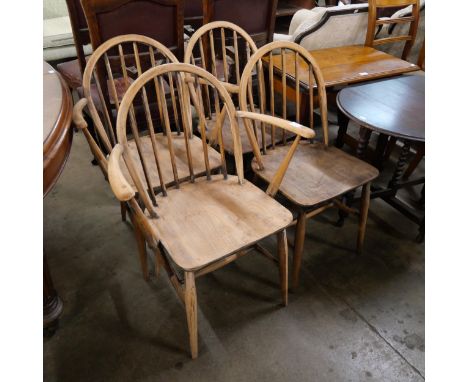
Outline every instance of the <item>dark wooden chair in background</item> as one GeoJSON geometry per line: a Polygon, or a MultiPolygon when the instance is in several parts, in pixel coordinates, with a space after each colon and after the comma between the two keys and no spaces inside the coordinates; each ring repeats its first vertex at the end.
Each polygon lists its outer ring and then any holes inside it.
{"type": "Polygon", "coordinates": [[[57,65],[57,69],[71,89],[75,89],[81,86],[82,82],[82,78],[86,65],[86,59],[84,50],[84,46],[89,44],[91,42],[87,22],[81,5],[80,0],[66,0],[77,55],[77,59],[61,63],[57,65]]]}
{"type": "Polygon", "coordinates": [[[138,34],[152,38],[169,48],[179,60],[183,61],[184,47],[184,13],[183,0],[81,0],[89,29],[91,43],[94,49],[110,38],[126,34],[138,34]]]}
{"type": "Polygon", "coordinates": [[[202,0],[185,0],[184,21],[185,25],[191,25],[195,30],[203,25],[203,7],[202,0]]]}
{"type": "Polygon", "coordinates": [[[203,0],[203,25],[213,21],[227,21],[236,24],[247,32],[255,42],[256,46],[259,47],[267,43],[272,41],[275,27],[276,16],[276,12],[278,0],[237,0],[234,2],[231,0],[203,0]]]}
{"type": "MultiPolygon", "coordinates": [[[[116,117],[126,90],[142,73],[150,68],[167,63],[176,63],[177,59],[170,50],[158,42],[145,36],[135,35],[122,35],[108,40],[96,49],[90,57],[84,73],[83,82],[84,97],[75,104],[73,118],[75,126],[82,130],[92,152],[106,179],[108,178],[108,163],[106,154],[111,152],[116,143],[116,117]],[[97,135],[91,134],[83,112],[87,108],[97,135]],[[130,73],[128,69],[134,67],[137,74],[130,73]],[[109,107],[101,109],[104,104],[109,107]],[[106,99],[109,93],[110,99],[106,99]]],[[[201,152],[202,143],[199,138],[190,134],[187,141],[180,131],[180,120],[191,120],[187,110],[176,106],[181,97],[170,76],[165,84],[156,84],[145,92],[143,106],[136,102],[131,111],[131,128],[135,130],[141,122],[137,117],[139,109],[146,109],[139,113],[147,115],[146,104],[160,111],[158,117],[145,122],[152,127],[147,133],[156,133],[143,136],[135,135],[135,138],[128,141],[129,149],[135,157],[139,158],[143,166],[141,170],[148,176],[146,180],[156,192],[165,192],[164,186],[161,190],[161,179],[169,179],[172,175],[171,159],[175,159],[179,168],[178,178],[183,180],[190,176],[185,155],[179,155],[187,143],[194,152],[201,152]],[[160,127],[163,118],[161,105],[166,104],[166,97],[162,88],[166,84],[169,88],[168,97],[169,110],[176,115],[175,132],[169,132],[160,127]],[[160,166],[156,168],[151,157],[154,146],[161,160],[160,166]],[[165,138],[168,134],[172,136],[170,149],[165,138]]],[[[149,279],[146,250],[139,227],[134,221],[134,216],[130,214],[135,229],[144,279],[149,279]]],[[[203,156],[193,155],[191,169],[196,178],[204,173],[203,156]]],[[[214,171],[219,169],[221,164],[220,155],[213,148],[208,148],[207,154],[214,171]]],[[[125,220],[128,207],[121,203],[122,220],[125,220]]],[[[136,184],[131,186],[136,190],[136,184]]]]}
{"type": "MultiPolygon", "coordinates": [[[[377,169],[362,161],[336,148],[329,145],[326,90],[321,72],[312,56],[302,47],[295,43],[277,41],[259,48],[246,65],[242,76],[239,94],[241,112],[238,114],[248,116],[250,111],[260,108],[263,115],[269,107],[269,113],[275,116],[275,97],[273,64],[269,64],[268,70],[263,71],[262,66],[263,58],[269,57],[269,63],[273,62],[272,58],[273,52],[280,52],[282,59],[282,90],[279,95],[280,105],[278,112],[287,119],[287,83],[285,67],[287,61],[293,60],[297,72],[301,62],[308,67],[310,89],[308,100],[312,112],[317,106],[320,110],[323,137],[321,141],[302,140],[298,134],[292,143],[286,141],[287,136],[283,133],[283,141],[279,144],[275,144],[275,139],[269,138],[274,143],[269,147],[267,135],[276,136],[275,125],[269,125],[265,119],[255,129],[247,118],[244,122],[254,155],[252,168],[256,175],[268,184],[267,193],[273,196],[279,191],[299,210],[298,218],[293,222],[296,226],[295,233],[293,265],[293,286],[297,287],[298,283],[304,245],[306,220],[333,206],[359,215],[359,224],[356,247],[358,253],[362,251],[370,199],[370,184],[378,175],[377,169]],[[360,212],[343,204],[339,198],[343,195],[362,186],[360,212]],[[251,92],[251,78],[254,72],[259,73],[259,105],[254,104],[251,92]],[[262,144],[258,146],[258,133],[262,144]],[[266,94],[270,95],[268,106],[266,94]]],[[[299,76],[296,75],[294,91],[296,99],[295,108],[295,125],[299,126],[300,116],[299,99],[300,93],[299,76]]],[[[310,128],[313,128],[314,119],[310,117],[310,128]]]]}
{"type": "MultiPolygon", "coordinates": [[[[241,148],[235,107],[228,92],[214,76],[199,67],[187,64],[170,64],[148,70],[133,83],[126,93],[119,109],[117,125],[118,145],[113,149],[109,163],[109,177],[111,188],[118,199],[129,204],[148,244],[156,254],[157,263],[163,266],[180,299],[185,306],[192,358],[198,357],[197,305],[196,278],[214,271],[245,255],[262,239],[272,235],[277,235],[277,258],[269,255],[279,267],[281,294],[285,306],[288,300],[288,253],[286,235],[286,228],[292,221],[292,214],[282,206],[244,178],[241,148]],[[160,180],[161,187],[166,193],[155,193],[143,162],[133,154],[127,131],[134,100],[144,96],[145,87],[162,82],[162,77],[173,76],[179,94],[188,90],[190,97],[181,97],[181,110],[188,110],[194,106],[201,120],[201,132],[205,124],[202,106],[201,86],[209,86],[215,91],[231,127],[229,134],[235,143],[236,176],[227,174],[225,161],[222,153],[222,171],[219,175],[213,172],[213,163],[208,156],[209,147],[205,138],[199,150],[183,150],[190,175],[189,179],[183,180],[176,174],[182,169],[172,154],[170,160],[173,170],[173,177],[160,180]],[[195,180],[192,164],[195,155],[205,157],[204,176],[195,180]],[[133,188],[130,181],[137,186],[138,199],[133,188]],[[123,169],[123,160],[127,170],[123,169]]],[[[150,150],[154,169],[162,165],[162,160],[157,150],[150,150]]],[[[188,121],[183,119],[182,135],[187,143],[190,132],[188,121]]],[[[170,149],[173,136],[168,134],[162,137],[170,149]]],[[[133,130],[129,137],[135,137],[142,132],[133,130]]],[[[162,103],[164,114],[171,113],[162,103]]],[[[152,125],[147,125],[143,131],[152,129],[152,125]]],[[[151,113],[147,103],[145,109],[151,113]]],[[[288,122],[277,119],[283,124],[288,122]]]]}

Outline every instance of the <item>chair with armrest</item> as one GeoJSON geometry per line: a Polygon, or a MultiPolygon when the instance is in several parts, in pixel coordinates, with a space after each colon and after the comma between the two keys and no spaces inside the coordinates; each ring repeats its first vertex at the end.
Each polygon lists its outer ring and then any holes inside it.
{"type": "MultiPolygon", "coordinates": [[[[233,23],[222,21],[216,21],[204,25],[194,33],[187,46],[184,62],[199,66],[217,77],[235,100],[238,95],[241,75],[248,60],[257,50],[256,44],[247,32],[233,23]]],[[[219,101],[209,93],[209,87],[205,86],[202,90],[204,95],[203,109],[206,119],[206,128],[209,139],[214,144],[217,140],[217,131],[219,127],[220,119],[216,118],[220,113],[219,101]]],[[[248,140],[245,129],[240,129],[243,154],[252,153],[252,148],[248,140]]],[[[234,143],[228,133],[224,140],[224,149],[227,154],[234,155],[234,143]]],[[[230,127],[228,119],[223,119],[222,131],[229,131],[230,127]]],[[[277,140],[282,139],[277,136],[277,140]]],[[[256,77],[253,82],[256,83],[256,77]]]]}
{"type": "MultiPolygon", "coordinates": [[[[118,200],[129,204],[148,245],[155,252],[158,264],[165,269],[179,297],[185,306],[188,326],[192,359],[198,357],[196,278],[220,268],[246,254],[253,248],[258,248],[258,241],[271,235],[277,235],[277,266],[279,264],[281,292],[284,305],[287,304],[288,277],[286,228],[292,221],[291,213],[257,187],[244,179],[242,152],[235,107],[227,90],[213,75],[198,67],[187,64],[167,64],[148,70],[131,85],[122,101],[117,120],[117,132],[119,144],[113,149],[110,159],[109,172],[110,184],[118,200]],[[147,181],[150,177],[143,162],[133,154],[129,138],[137,135],[139,131],[129,129],[129,121],[134,100],[140,96],[144,97],[145,89],[163,82],[163,77],[174,76],[174,83],[179,93],[186,93],[188,97],[180,97],[181,109],[189,110],[193,105],[199,115],[202,135],[206,137],[201,87],[208,86],[212,88],[231,127],[229,134],[234,143],[236,175],[227,175],[223,149],[223,134],[219,135],[222,161],[221,174],[212,173],[213,163],[207,154],[209,147],[205,138],[202,146],[195,151],[187,145],[181,151],[186,157],[185,162],[191,177],[182,180],[179,174],[181,164],[170,155],[173,172],[170,177],[160,178],[160,188],[165,191],[157,194],[147,181]],[[195,155],[204,157],[204,177],[195,178],[192,163],[195,155]],[[138,197],[131,183],[137,185],[138,197]]],[[[306,137],[310,137],[314,134],[310,129],[297,127],[287,121],[277,118],[269,117],[278,127],[289,128],[306,137]]],[[[151,150],[152,168],[157,168],[162,159],[158,151],[151,150]]],[[[189,120],[183,119],[183,135],[187,143],[190,131],[189,120]]],[[[172,136],[168,133],[165,137],[170,151],[172,136]]],[[[254,113],[242,117],[249,118],[264,118],[254,113]]],[[[163,101],[162,106],[165,115],[170,113],[163,101]]],[[[276,258],[268,252],[260,251],[271,259],[276,258]]],[[[153,130],[149,124],[145,129],[153,130]]],[[[152,110],[145,108],[150,115],[152,110]]],[[[170,117],[164,120],[169,123],[170,117]]]]}
{"type": "MultiPolygon", "coordinates": [[[[92,152],[106,179],[108,178],[108,155],[116,143],[116,118],[124,94],[132,82],[148,69],[166,63],[174,63],[178,61],[170,50],[158,42],[145,36],[135,35],[123,35],[108,40],[96,49],[90,57],[86,66],[83,79],[83,88],[84,96],[74,106],[73,119],[75,126],[82,130],[92,152]],[[97,134],[93,136],[90,132],[84,114],[84,108],[87,108],[97,134]],[[101,110],[99,106],[104,104],[109,106],[101,110]]],[[[131,152],[140,157],[143,163],[148,163],[148,181],[156,191],[159,186],[159,176],[167,178],[172,171],[170,163],[170,151],[163,136],[169,134],[174,137],[171,141],[176,160],[183,166],[186,157],[179,155],[181,145],[185,145],[185,140],[180,131],[180,121],[189,111],[177,107],[178,98],[181,96],[174,87],[174,83],[171,76],[163,86],[169,87],[168,96],[157,85],[145,92],[145,99],[152,109],[157,109],[160,113],[153,113],[153,120],[144,122],[151,125],[155,135],[137,136],[128,142],[131,152]],[[175,132],[169,132],[161,126],[164,119],[161,107],[162,102],[167,102],[172,113],[176,115],[175,132]],[[151,167],[152,162],[147,158],[151,153],[151,145],[156,145],[163,160],[158,168],[151,167]]],[[[141,234],[134,222],[140,251],[140,258],[144,278],[148,280],[148,270],[145,245],[142,245],[141,234]]],[[[136,116],[146,113],[145,104],[136,102],[131,111],[131,125],[136,129],[141,122],[136,116]]],[[[194,176],[200,176],[203,172],[203,158],[194,155],[192,163],[194,176]]],[[[207,152],[214,170],[219,169],[221,163],[219,154],[210,147],[207,152]]],[[[193,150],[200,150],[201,140],[191,134],[187,142],[193,150]]],[[[184,179],[190,175],[184,165],[179,172],[180,179],[184,179]]],[[[122,220],[126,219],[127,205],[121,203],[122,220]]],[[[130,214],[132,221],[135,217],[130,214]]]]}
{"type": "MultiPolygon", "coordinates": [[[[258,106],[262,112],[267,108],[266,94],[270,95],[270,113],[274,115],[276,105],[275,98],[279,98],[283,118],[287,118],[286,109],[286,95],[287,80],[285,75],[282,76],[282,90],[279,97],[275,97],[273,65],[264,63],[263,58],[268,57],[271,64],[273,52],[280,52],[282,65],[281,72],[285,74],[286,61],[293,62],[297,73],[300,66],[306,66],[307,80],[310,85],[308,100],[311,112],[318,106],[320,110],[323,137],[320,141],[304,140],[298,135],[292,143],[288,143],[284,134],[282,143],[267,146],[266,135],[275,136],[276,127],[265,120],[255,126],[248,118],[244,121],[249,139],[253,148],[254,158],[251,165],[253,170],[258,177],[268,184],[267,193],[274,196],[278,191],[297,207],[299,213],[296,221],[293,264],[293,287],[298,285],[301,262],[304,245],[306,220],[331,207],[336,207],[359,215],[359,225],[356,249],[358,253],[362,251],[370,197],[370,185],[372,180],[377,177],[378,171],[368,164],[336,148],[329,145],[326,92],[323,77],[313,57],[302,47],[295,43],[278,41],[263,46],[253,55],[247,64],[242,75],[239,93],[241,111],[238,114],[247,116],[258,106]],[[360,211],[355,210],[343,204],[339,197],[362,186],[360,211]],[[255,71],[259,74],[259,105],[254,104],[251,94],[251,78],[255,71]],[[260,135],[261,146],[257,144],[256,135],[260,135]],[[262,65],[268,65],[267,70],[262,70],[262,65]],[[282,171],[274,171],[279,166],[282,171]]],[[[300,94],[299,76],[295,75],[295,83],[290,85],[293,89],[297,101],[300,94]]],[[[295,102],[295,125],[300,121],[299,102],[295,102]]],[[[310,128],[313,128],[313,118],[310,118],[310,128]]]]}
{"type": "Polygon", "coordinates": [[[215,21],[227,21],[235,24],[242,28],[251,36],[257,47],[261,46],[272,41],[275,25],[277,4],[278,0],[238,0],[234,3],[230,0],[203,0],[203,25],[215,21]]]}

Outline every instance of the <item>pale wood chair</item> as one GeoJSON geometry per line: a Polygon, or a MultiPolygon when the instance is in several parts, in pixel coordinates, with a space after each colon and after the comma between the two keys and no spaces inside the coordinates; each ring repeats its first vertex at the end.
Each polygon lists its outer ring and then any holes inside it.
{"type": "MultiPolygon", "coordinates": [[[[104,43],[95,50],[88,60],[83,77],[83,87],[84,97],[75,104],[73,114],[74,125],[83,132],[91,150],[106,179],[108,178],[108,156],[117,142],[116,137],[116,120],[123,96],[132,82],[146,70],[159,65],[178,62],[174,54],[160,43],[148,37],[137,35],[125,35],[112,38],[104,43]],[[95,137],[90,133],[84,111],[86,107],[97,133],[95,137]]],[[[167,88],[165,92],[156,87],[146,93],[146,101],[150,103],[152,108],[158,107],[160,112],[151,122],[160,132],[155,135],[155,140],[160,146],[160,154],[163,159],[158,169],[152,168],[152,162],[147,157],[152,154],[151,146],[154,142],[148,135],[130,140],[129,144],[134,155],[140,157],[144,163],[150,162],[144,169],[152,188],[159,190],[159,171],[166,179],[172,172],[169,149],[166,145],[164,135],[168,133],[163,128],[161,122],[163,120],[161,102],[167,98],[175,117],[175,131],[171,132],[174,155],[181,167],[179,174],[180,180],[191,176],[186,166],[186,157],[180,153],[186,141],[180,130],[181,111],[177,107],[178,93],[170,76],[168,82],[163,85],[167,88]]],[[[141,265],[144,278],[148,279],[149,275],[146,252],[138,225],[133,223],[139,246],[141,265]]],[[[192,162],[194,176],[201,176],[204,172],[203,156],[194,156],[192,162]]],[[[219,169],[221,164],[220,154],[210,147],[207,152],[214,170],[219,169]]],[[[191,134],[188,142],[194,151],[200,151],[203,142],[197,137],[191,134]]],[[[140,110],[138,114],[135,110],[144,108],[140,102],[132,111],[132,123],[136,125],[143,123],[136,115],[146,114],[140,110]]],[[[127,205],[121,202],[122,221],[126,220],[127,205]]],[[[130,214],[132,221],[134,217],[130,214]]],[[[136,186],[132,185],[136,191],[136,186]]]]}
{"type": "MultiPolygon", "coordinates": [[[[169,64],[148,70],[130,86],[120,106],[117,123],[118,144],[110,155],[109,174],[110,186],[120,201],[129,203],[147,243],[155,251],[158,265],[164,267],[172,284],[186,309],[192,359],[198,356],[197,323],[197,299],[195,281],[197,277],[216,270],[244,255],[254,248],[271,259],[276,259],[257,242],[276,233],[278,262],[283,303],[287,304],[288,277],[286,227],[292,222],[292,214],[272,198],[244,178],[242,150],[235,107],[227,90],[213,75],[196,66],[187,64],[169,64]],[[163,79],[173,75],[180,94],[181,110],[189,110],[193,105],[200,117],[200,128],[203,146],[197,149],[204,158],[205,176],[195,179],[193,165],[195,150],[187,144],[190,135],[191,121],[184,112],[182,128],[186,144],[184,153],[190,174],[189,179],[182,180],[179,174],[180,164],[175,159],[172,134],[165,134],[173,171],[171,178],[160,177],[160,193],[155,192],[144,171],[145,163],[133,153],[129,137],[136,137],[139,133],[129,122],[134,101],[140,96],[144,99],[147,88],[155,84],[160,87],[163,79]],[[213,174],[213,161],[209,158],[201,89],[208,85],[219,101],[220,111],[230,124],[230,134],[234,143],[234,154],[237,176],[227,174],[224,148],[224,133],[220,128],[218,137],[222,161],[222,174],[213,174]],[[138,198],[132,185],[136,185],[138,198]]],[[[308,138],[313,136],[312,130],[278,118],[251,113],[241,113],[243,117],[264,120],[308,138]]],[[[160,146],[155,143],[151,158],[156,169],[161,166],[160,146]]],[[[169,112],[163,100],[162,104],[166,131],[171,131],[169,112]]],[[[148,115],[147,121],[151,121],[151,110],[145,102],[145,109],[148,115]]],[[[156,136],[150,123],[148,127],[151,137],[156,136]]]]}
{"type": "MultiPolygon", "coordinates": [[[[231,95],[237,107],[237,102],[241,75],[248,60],[257,50],[256,44],[247,32],[233,23],[224,21],[215,21],[204,25],[196,31],[189,41],[185,53],[184,62],[199,66],[206,70],[218,78],[231,95]]],[[[220,114],[219,101],[209,93],[209,87],[205,87],[203,91],[204,97],[204,110],[207,123],[206,128],[208,137],[212,143],[216,143],[219,120],[215,116],[220,114]]],[[[252,153],[252,147],[249,142],[245,127],[240,132],[243,154],[252,153]]],[[[230,133],[225,135],[224,150],[232,156],[234,152],[234,143],[230,137],[230,133]]],[[[229,121],[224,118],[222,128],[224,132],[229,132],[230,128],[229,121]]],[[[257,76],[253,76],[253,86],[257,85],[257,76]]],[[[275,140],[280,141],[281,137],[277,136],[275,140]]],[[[288,137],[293,136],[288,131],[288,137]]]]}
{"type": "MultiPolygon", "coordinates": [[[[252,162],[252,168],[256,175],[268,184],[267,193],[273,197],[279,191],[300,210],[296,221],[293,264],[293,287],[298,285],[305,235],[306,220],[331,207],[335,207],[348,212],[353,212],[359,215],[359,226],[356,246],[358,253],[362,251],[369,205],[371,181],[378,176],[378,171],[368,164],[336,148],[329,145],[326,92],[322,75],[314,59],[303,47],[291,42],[273,42],[262,47],[251,57],[244,70],[241,80],[239,95],[242,113],[253,110],[258,106],[263,114],[267,107],[266,94],[270,95],[270,113],[275,114],[274,70],[271,64],[264,72],[265,61],[261,60],[267,56],[272,63],[272,55],[277,52],[281,55],[282,89],[281,93],[283,118],[286,118],[286,101],[287,81],[284,68],[287,61],[293,60],[297,72],[302,60],[308,67],[310,88],[308,100],[311,113],[317,106],[320,110],[323,139],[319,141],[302,140],[298,135],[291,144],[287,143],[285,134],[281,144],[273,144],[270,148],[266,143],[266,135],[275,136],[275,126],[269,126],[267,122],[254,127],[251,121],[246,119],[247,134],[253,148],[254,158],[252,162]],[[339,200],[340,196],[362,186],[360,212],[345,205],[339,200]],[[251,79],[254,72],[259,73],[259,94],[260,106],[253,102],[251,79]],[[256,134],[260,135],[261,146],[257,144],[256,134]]],[[[299,79],[295,75],[294,96],[298,100],[300,93],[299,79]]],[[[300,116],[299,102],[295,102],[295,117],[298,124],[300,116]]],[[[310,116],[310,128],[313,128],[313,118],[310,116]]]]}
{"type": "Polygon", "coordinates": [[[402,54],[401,59],[406,60],[416,38],[418,27],[420,12],[420,0],[368,0],[368,26],[365,44],[366,46],[375,47],[384,44],[394,43],[402,41],[406,41],[402,54]],[[403,35],[376,39],[376,28],[386,24],[401,24],[404,23],[410,23],[410,25],[408,33],[403,35]],[[382,9],[394,7],[404,7],[412,5],[412,11],[411,16],[390,18],[377,18],[378,12],[382,9]]]}

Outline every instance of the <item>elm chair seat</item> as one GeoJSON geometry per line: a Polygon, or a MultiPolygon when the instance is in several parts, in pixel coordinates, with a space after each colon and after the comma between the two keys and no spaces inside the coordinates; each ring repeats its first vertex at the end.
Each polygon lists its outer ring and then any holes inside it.
{"type": "MultiPolygon", "coordinates": [[[[376,168],[357,158],[348,154],[337,148],[325,145],[318,142],[311,144],[307,141],[299,144],[279,189],[282,194],[295,203],[304,206],[313,206],[330,200],[346,193],[375,179],[379,173],[376,168]]],[[[270,184],[277,169],[290,147],[289,146],[279,146],[262,157],[264,169],[260,172],[254,158],[252,168],[257,175],[270,184]]]]}
{"type": "Polygon", "coordinates": [[[179,267],[186,271],[194,271],[230,255],[242,248],[247,248],[258,241],[279,231],[292,222],[293,218],[291,212],[282,206],[256,186],[245,180],[243,186],[239,186],[238,177],[229,175],[226,181],[221,174],[215,176],[209,181],[204,178],[197,179],[194,184],[188,182],[181,184],[180,189],[170,189],[170,197],[158,198],[158,210],[159,218],[150,220],[151,224],[171,258],[179,267]],[[173,213],[179,211],[184,213],[173,213]]]}

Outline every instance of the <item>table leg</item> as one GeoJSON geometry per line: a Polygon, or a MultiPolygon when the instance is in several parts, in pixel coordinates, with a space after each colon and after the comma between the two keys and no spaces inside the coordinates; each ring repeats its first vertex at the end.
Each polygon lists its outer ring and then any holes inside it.
{"type": "Polygon", "coordinates": [[[392,178],[388,184],[388,188],[393,189],[395,189],[395,195],[397,188],[398,184],[402,178],[404,169],[407,164],[410,148],[410,141],[404,139],[403,144],[404,144],[401,152],[395,169],[392,178]]]}
{"type": "MultiPolygon", "coordinates": [[[[365,156],[371,134],[372,131],[366,128],[361,126],[360,128],[359,135],[357,150],[356,154],[358,158],[363,159],[365,156]]],[[[342,199],[342,203],[350,207],[354,199],[355,189],[343,195],[342,199]]],[[[345,211],[340,209],[338,212],[339,216],[336,226],[340,227],[344,225],[344,220],[348,217],[349,213],[345,211]]]]}
{"type": "Polygon", "coordinates": [[[376,148],[374,156],[373,164],[377,169],[382,170],[386,148],[388,144],[389,138],[389,136],[383,133],[379,134],[376,148]]]}
{"type": "Polygon", "coordinates": [[[58,319],[63,309],[63,304],[54,287],[51,276],[49,271],[47,259],[45,253],[43,255],[43,326],[45,330],[47,330],[48,334],[52,334],[54,333],[58,323],[58,319]]]}
{"type": "Polygon", "coordinates": [[[337,115],[338,121],[338,125],[339,127],[337,137],[335,141],[335,146],[338,148],[342,148],[344,144],[344,139],[347,132],[347,130],[349,122],[349,118],[341,112],[341,111],[338,107],[337,115]]]}

